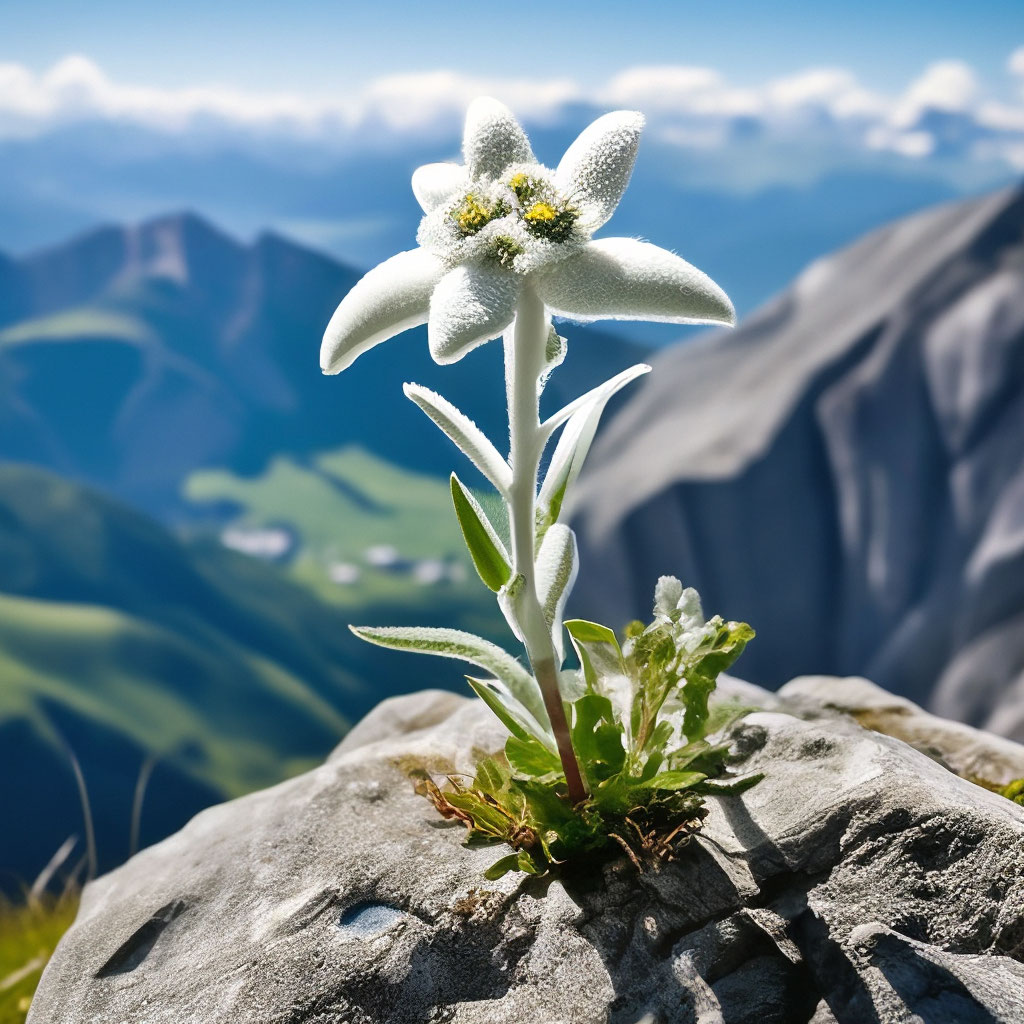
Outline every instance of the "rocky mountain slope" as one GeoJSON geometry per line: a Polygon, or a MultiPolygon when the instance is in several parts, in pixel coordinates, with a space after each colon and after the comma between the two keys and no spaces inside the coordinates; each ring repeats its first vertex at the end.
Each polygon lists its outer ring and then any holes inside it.
{"type": "MultiPolygon", "coordinates": [[[[865,680],[795,680],[774,696],[733,680],[723,692],[769,710],[752,714],[731,731],[737,767],[765,772],[764,779],[743,794],[712,799],[703,831],[672,861],[639,872],[623,855],[543,878],[483,878],[496,850],[466,847],[461,824],[444,824],[404,774],[414,766],[471,772],[477,752],[499,750],[506,736],[483,704],[431,690],[382,704],[350,734],[324,766],[278,787],[208,811],[173,837],[86,889],[79,917],[48,965],[28,1018],[30,1024],[177,1024],[181,1021],[388,1024],[518,1024],[525,1020],[582,1024],[916,1024],[1017,1024],[1024,997],[1024,807],[955,775],[923,752],[828,711],[829,695],[852,689],[851,698],[884,707],[891,699],[865,680]]],[[[972,730],[935,722],[903,702],[904,718],[914,722],[924,745],[955,765],[970,747],[973,767],[1002,782],[1024,770],[1024,747],[972,730]]]]}
{"type": "Polygon", "coordinates": [[[637,616],[658,574],[673,573],[700,589],[710,607],[753,624],[760,634],[744,664],[753,679],[773,686],[801,672],[859,673],[947,715],[1024,738],[1024,191],[1007,190],[979,199],[938,207],[895,223],[808,268],[786,292],[732,332],[665,351],[596,445],[573,507],[583,555],[575,612],[617,624],[637,616]]]}
{"type": "MultiPolygon", "coordinates": [[[[39,465],[101,487],[163,518],[183,512],[179,491],[190,472],[205,466],[252,474],[277,455],[301,456],[356,442],[377,455],[418,470],[448,471],[454,460],[447,439],[423,427],[423,415],[402,394],[401,383],[410,379],[439,390],[469,412],[498,440],[506,433],[500,345],[489,346],[454,367],[436,367],[426,350],[425,329],[416,330],[373,353],[342,379],[324,379],[318,365],[319,340],[332,311],[359,275],[352,268],[268,233],[245,246],[193,215],[173,215],[132,227],[97,229],[62,246],[16,260],[0,258],[0,457],[39,465]]],[[[571,333],[579,342],[552,383],[550,401],[568,400],[645,355],[646,349],[589,329],[571,333]]]]}

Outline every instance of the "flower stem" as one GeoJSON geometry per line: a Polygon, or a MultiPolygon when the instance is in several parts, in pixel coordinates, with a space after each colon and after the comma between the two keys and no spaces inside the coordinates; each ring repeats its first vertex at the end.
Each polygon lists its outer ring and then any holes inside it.
{"type": "Polygon", "coordinates": [[[536,511],[537,478],[545,437],[540,425],[538,383],[545,364],[545,353],[550,323],[544,305],[528,285],[522,292],[514,324],[505,335],[505,354],[512,476],[508,502],[514,576],[522,576],[523,582],[515,602],[515,613],[533,673],[539,685],[556,742],[571,801],[575,804],[585,799],[587,794],[573,747],[558,680],[558,664],[549,628],[537,594],[535,571],[536,511]]]}

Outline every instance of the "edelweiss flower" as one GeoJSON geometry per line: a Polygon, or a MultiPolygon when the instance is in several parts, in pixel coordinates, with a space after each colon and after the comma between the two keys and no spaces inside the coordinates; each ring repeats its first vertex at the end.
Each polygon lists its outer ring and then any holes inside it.
{"type": "Polygon", "coordinates": [[[397,254],[367,273],[343,299],[325,331],[320,362],[325,373],[339,373],[368,349],[405,330],[427,322],[431,356],[440,364],[455,362],[478,345],[501,335],[514,319],[521,290],[529,284],[552,313],[578,321],[636,319],[683,323],[734,323],[734,309],[724,292],[705,274],[667,250],[630,238],[591,239],[591,235],[610,218],[629,181],[643,124],[643,115],[629,111],[613,112],[597,119],[576,138],[554,171],[537,163],[524,131],[505,105],[484,97],[473,102],[467,114],[463,146],[465,164],[433,163],[416,169],[411,188],[425,213],[418,232],[419,248],[397,254]]]}

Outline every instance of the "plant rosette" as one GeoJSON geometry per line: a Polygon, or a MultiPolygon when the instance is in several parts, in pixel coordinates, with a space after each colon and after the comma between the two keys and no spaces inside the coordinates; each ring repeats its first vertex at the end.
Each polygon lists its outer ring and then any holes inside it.
{"type": "Polygon", "coordinates": [[[466,823],[470,842],[507,842],[515,851],[492,868],[491,877],[513,868],[537,874],[572,857],[616,844],[634,857],[670,857],[700,827],[706,793],[735,791],[745,780],[724,781],[727,748],[710,740],[725,723],[707,704],[717,678],[754,634],[745,624],[703,618],[697,594],[669,576],[658,582],[653,623],[631,625],[621,643],[607,626],[562,617],[578,569],[577,539],[564,520],[565,501],[578,476],[609,398],[651,368],[643,363],[629,368],[542,420],[539,405],[546,381],[565,356],[566,342],[551,325],[552,314],[579,320],[624,319],[732,325],[735,313],[726,295],[709,277],[670,251],[630,238],[592,238],[611,216],[631,176],[644,119],[637,112],[617,111],[597,119],[574,141],[554,171],[538,163],[524,131],[507,108],[493,99],[479,99],[468,110],[463,146],[465,164],[430,163],[413,174],[413,191],[424,211],[416,249],[398,254],[367,273],[344,298],[324,332],[320,367],[333,375],[394,334],[427,323],[430,354],[438,364],[453,363],[489,340],[503,335],[510,444],[507,459],[473,422],[442,396],[411,382],[404,391],[459,448],[497,492],[507,515],[495,525],[474,493],[452,473],[451,490],[455,512],[480,579],[493,591],[513,634],[525,649],[527,664],[485,639],[455,629],[350,626],[357,636],[381,646],[463,659],[488,673],[468,683],[511,733],[502,757],[483,760],[471,781],[419,779],[418,787],[444,815],[466,823]],[[567,632],[582,668],[564,669],[567,632]],[[554,436],[559,437],[541,480],[541,457],[554,436]]]}
{"type": "Polygon", "coordinates": [[[760,780],[760,774],[735,777],[728,773],[730,746],[719,737],[749,709],[735,703],[709,704],[718,676],[735,661],[755,632],[744,623],[704,619],[698,594],[672,577],[662,577],[656,589],[654,621],[646,627],[638,622],[627,627],[622,644],[608,627],[580,619],[565,622],[582,668],[562,675],[573,744],[583,769],[589,797],[574,807],[567,798],[564,773],[550,746],[524,730],[497,702],[493,708],[510,732],[503,756],[482,760],[471,783],[451,775],[442,789],[427,772],[418,773],[417,791],[431,800],[442,815],[464,822],[469,846],[504,842],[516,851],[496,862],[485,874],[491,880],[513,869],[536,875],[583,855],[623,850],[641,871],[644,864],[673,859],[700,827],[706,814],[705,795],[736,795],[760,780]]]}

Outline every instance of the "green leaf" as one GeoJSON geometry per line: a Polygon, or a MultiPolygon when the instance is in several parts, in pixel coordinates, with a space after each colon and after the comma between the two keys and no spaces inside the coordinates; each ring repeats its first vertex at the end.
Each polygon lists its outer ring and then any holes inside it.
{"type": "Polygon", "coordinates": [[[507,772],[494,758],[485,757],[478,764],[474,784],[474,788],[495,797],[504,790],[509,777],[507,772]]]}
{"type": "Polygon", "coordinates": [[[631,725],[634,742],[640,749],[647,749],[651,743],[667,740],[657,720],[665,701],[681,680],[680,651],[671,629],[663,623],[656,622],[650,627],[634,635],[631,647],[631,662],[637,682],[631,712],[631,725]]]}
{"type": "Polygon", "coordinates": [[[548,434],[564,423],[564,429],[554,452],[539,495],[539,501],[552,523],[558,519],[566,492],[578,476],[591,445],[606,404],[615,393],[631,381],[650,371],[651,367],[645,364],[637,364],[588,392],[556,413],[543,424],[543,428],[548,434]]]}
{"type": "Polygon", "coordinates": [[[533,738],[528,737],[524,739],[512,735],[506,742],[505,754],[511,768],[518,774],[551,781],[563,774],[561,764],[557,755],[533,738]]]}
{"type": "Polygon", "coordinates": [[[565,621],[564,626],[569,633],[582,666],[587,683],[592,688],[598,685],[601,676],[617,674],[626,675],[626,669],[619,644],[615,634],[611,629],[600,624],[580,619],[565,621]]]}
{"type": "Polygon", "coordinates": [[[349,626],[352,632],[365,641],[391,649],[429,654],[463,660],[489,671],[507,685],[512,694],[530,713],[544,732],[549,726],[539,687],[531,674],[509,654],[493,643],[469,633],[449,628],[421,627],[383,627],[349,626]]]}
{"type": "Polygon", "coordinates": [[[672,737],[674,730],[671,722],[667,721],[661,721],[651,731],[647,737],[643,747],[644,751],[655,751],[662,750],[672,737]]]}
{"type": "Polygon", "coordinates": [[[690,788],[706,779],[705,775],[698,772],[666,771],[656,775],[644,785],[649,788],[673,791],[677,791],[690,788]]]}
{"type": "Polygon", "coordinates": [[[486,802],[478,794],[469,791],[445,793],[446,800],[454,807],[465,812],[472,817],[472,827],[490,839],[505,839],[511,835],[511,820],[494,806],[486,802]]]}
{"type": "Polygon", "coordinates": [[[705,734],[705,727],[708,716],[708,701],[716,685],[716,677],[695,672],[688,672],[684,689],[685,709],[683,724],[683,733],[687,740],[693,741],[702,738],[705,734]]]}
{"type": "Polygon", "coordinates": [[[670,756],[671,765],[676,769],[681,769],[719,748],[714,748],[704,738],[686,743],[686,745],[673,751],[670,756]]]}
{"type": "Polygon", "coordinates": [[[665,761],[665,755],[660,751],[654,751],[648,758],[644,764],[638,781],[642,784],[649,782],[658,772],[665,761]]]}
{"type": "Polygon", "coordinates": [[[495,593],[512,577],[508,554],[478,502],[459,480],[455,474],[451,473],[450,483],[453,502],[458,520],[475,567],[483,582],[495,593]]]}
{"type": "Polygon", "coordinates": [[[562,833],[566,826],[578,820],[575,811],[568,801],[560,796],[554,786],[532,779],[515,780],[514,784],[526,800],[528,811],[528,821],[540,833],[551,830],[562,833]]]}
{"type": "Polygon", "coordinates": [[[431,419],[473,463],[501,494],[506,494],[511,484],[511,470],[507,462],[475,423],[448,401],[431,390],[414,383],[405,383],[403,387],[405,395],[424,411],[431,419]]]}
{"type": "Polygon", "coordinates": [[[602,625],[584,620],[569,620],[564,623],[580,661],[587,686],[592,691],[608,698],[612,701],[617,718],[628,726],[630,722],[630,712],[633,702],[634,680],[625,663],[617,638],[612,630],[602,625]]]}
{"type": "Polygon", "coordinates": [[[519,870],[519,853],[513,853],[498,860],[484,871],[484,878],[490,881],[498,880],[510,871],[519,870]]]}
{"type": "Polygon", "coordinates": [[[550,749],[555,750],[553,736],[542,728],[532,715],[512,694],[500,680],[482,680],[467,676],[467,680],[470,686],[513,736],[524,740],[534,738],[550,749]]]}
{"type": "Polygon", "coordinates": [[[584,643],[605,643],[617,648],[619,647],[617,638],[613,630],[608,627],[588,620],[576,619],[566,621],[566,626],[574,637],[584,643]]]}
{"type": "Polygon", "coordinates": [[[728,622],[721,625],[714,638],[710,649],[705,652],[698,650],[695,658],[685,670],[686,683],[683,696],[686,704],[683,726],[683,733],[689,741],[705,736],[709,715],[708,700],[715,687],[718,675],[729,668],[742,652],[746,645],[755,635],[750,626],[744,623],[728,622]]]}
{"type": "Polygon", "coordinates": [[[564,641],[562,629],[562,616],[565,603],[574,584],[578,568],[578,554],[575,534],[570,528],[562,524],[554,524],[546,532],[540,546],[535,565],[537,592],[559,661],[564,660],[564,641]]]}
{"type": "Polygon", "coordinates": [[[519,851],[517,858],[517,865],[519,870],[531,875],[538,875],[542,873],[542,868],[535,863],[534,859],[528,850],[523,849],[519,851]]]}
{"type": "Polygon", "coordinates": [[[713,705],[709,705],[709,713],[705,728],[705,734],[710,735],[722,732],[729,728],[741,718],[760,709],[752,705],[747,705],[737,700],[728,699],[720,701],[713,705]]]}
{"type": "Polygon", "coordinates": [[[582,768],[591,779],[600,781],[621,771],[624,766],[626,752],[623,741],[623,726],[616,718],[611,700],[604,696],[591,693],[572,704],[573,714],[571,733],[573,746],[580,760],[582,768]]]}
{"type": "Polygon", "coordinates": [[[710,795],[737,795],[751,788],[764,779],[764,773],[755,773],[738,779],[722,781],[714,779],[709,779],[699,784],[696,791],[710,795]]]}

